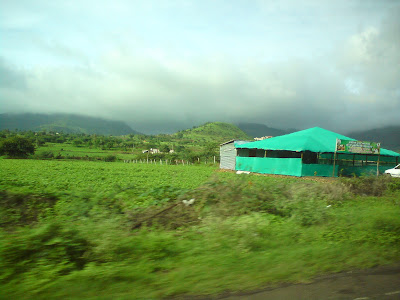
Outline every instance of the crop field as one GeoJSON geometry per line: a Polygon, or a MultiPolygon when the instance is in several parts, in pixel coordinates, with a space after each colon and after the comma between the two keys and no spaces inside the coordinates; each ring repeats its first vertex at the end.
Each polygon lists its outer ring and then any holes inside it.
{"type": "Polygon", "coordinates": [[[0,299],[160,299],[174,297],[215,296],[221,293],[252,290],[264,287],[271,287],[283,282],[289,283],[306,282],[319,275],[400,262],[400,180],[385,177],[341,178],[324,182],[317,182],[290,177],[238,175],[232,172],[218,172],[215,167],[207,166],[129,164],[120,162],[46,160],[0,159],[0,299]],[[187,204],[188,199],[194,199],[191,205],[187,204]]]}
{"type": "Polygon", "coordinates": [[[107,155],[116,155],[120,159],[131,159],[135,156],[133,154],[124,152],[119,150],[108,150],[104,149],[104,150],[97,148],[92,148],[84,146],[80,147],[77,147],[73,145],[65,143],[60,144],[58,143],[46,143],[46,144],[38,148],[36,153],[40,155],[41,153],[46,152],[50,152],[55,155],[59,154],[65,157],[67,156],[76,157],[86,157],[84,156],[93,157],[103,157],[107,155]]]}
{"type": "Polygon", "coordinates": [[[195,188],[206,181],[216,169],[208,166],[159,165],[147,164],[138,164],[117,162],[113,163],[84,161],[30,160],[11,160],[1,159],[0,164],[0,189],[18,193],[24,193],[58,195],[85,193],[97,194],[112,193],[119,193],[119,197],[126,201],[131,200],[133,196],[137,196],[149,191],[158,190],[163,187],[178,190],[186,190],[195,188]]]}

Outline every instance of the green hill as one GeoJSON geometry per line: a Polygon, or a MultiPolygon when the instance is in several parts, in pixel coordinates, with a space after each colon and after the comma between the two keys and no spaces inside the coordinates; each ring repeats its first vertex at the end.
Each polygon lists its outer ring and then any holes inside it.
{"type": "Polygon", "coordinates": [[[27,130],[36,131],[49,131],[69,133],[102,134],[103,135],[118,135],[135,134],[139,133],[135,131],[122,121],[115,121],[92,117],[70,114],[37,114],[28,113],[24,114],[0,114],[0,130],[8,129],[13,130],[17,129],[23,131],[27,130]]]}
{"type": "Polygon", "coordinates": [[[210,122],[194,128],[181,131],[174,134],[173,136],[176,137],[189,140],[196,142],[222,143],[226,141],[234,139],[243,140],[247,140],[252,141],[253,139],[243,131],[233,124],[220,122],[210,122]]]}

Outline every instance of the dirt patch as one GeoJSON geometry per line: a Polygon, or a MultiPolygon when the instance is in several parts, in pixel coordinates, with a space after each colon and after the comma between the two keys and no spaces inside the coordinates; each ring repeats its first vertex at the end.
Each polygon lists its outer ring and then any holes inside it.
{"type": "Polygon", "coordinates": [[[272,299],[277,300],[296,299],[300,300],[321,299],[400,299],[400,262],[399,264],[388,266],[384,266],[363,270],[356,270],[322,276],[314,279],[311,283],[293,284],[283,284],[278,287],[255,291],[247,293],[242,293],[227,295],[221,295],[217,298],[202,298],[205,299],[248,300],[265,300],[272,299]]]}

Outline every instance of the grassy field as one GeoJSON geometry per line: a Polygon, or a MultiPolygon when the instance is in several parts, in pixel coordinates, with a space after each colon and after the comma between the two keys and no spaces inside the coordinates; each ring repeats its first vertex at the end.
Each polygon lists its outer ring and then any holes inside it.
{"type": "MultiPolygon", "coordinates": [[[[97,157],[102,158],[108,155],[115,155],[119,159],[133,159],[134,154],[118,150],[110,150],[104,149],[104,150],[97,148],[83,147],[77,147],[73,145],[65,143],[47,143],[37,149],[36,153],[39,157],[43,152],[50,152],[54,154],[54,156],[60,155],[64,157],[97,157]]],[[[136,149],[135,155],[138,151],[136,149]]]]}
{"type": "Polygon", "coordinates": [[[217,172],[216,168],[204,166],[175,166],[76,161],[4,160],[0,161],[0,298],[15,299],[156,299],[171,297],[202,295],[214,295],[227,291],[243,291],[285,282],[307,282],[317,275],[392,263],[400,260],[400,181],[392,178],[376,177],[341,179],[324,182],[318,182],[289,177],[274,177],[217,172]],[[188,199],[195,199],[194,205],[186,206],[181,202],[188,199]]]}
{"type": "Polygon", "coordinates": [[[85,194],[96,195],[117,193],[120,200],[129,201],[138,196],[153,191],[165,189],[186,190],[195,188],[206,181],[216,169],[208,166],[164,165],[140,164],[117,162],[111,163],[73,160],[69,161],[45,160],[15,160],[1,159],[0,164],[0,189],[15,193],[62,196],[74,194],[85,194]]]}

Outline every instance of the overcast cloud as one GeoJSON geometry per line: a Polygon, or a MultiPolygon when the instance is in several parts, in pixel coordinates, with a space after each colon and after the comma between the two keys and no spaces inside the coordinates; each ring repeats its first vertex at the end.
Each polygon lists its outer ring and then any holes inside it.
{"type": "Polygon", "coordinates": [[[125,121],[135,130],[149,133],[174,131],[209,121],[246,122],[260,123],[277,128],[305,128],[317,126],[341,132],[400,124],[400,5],[398,1],[224,1],[220,0],[184,1],[147,0],[143,1],[33,1],[1,1],[0,9],[0,113],[21,112],[54,112],[77,113],[125,121]]]}

